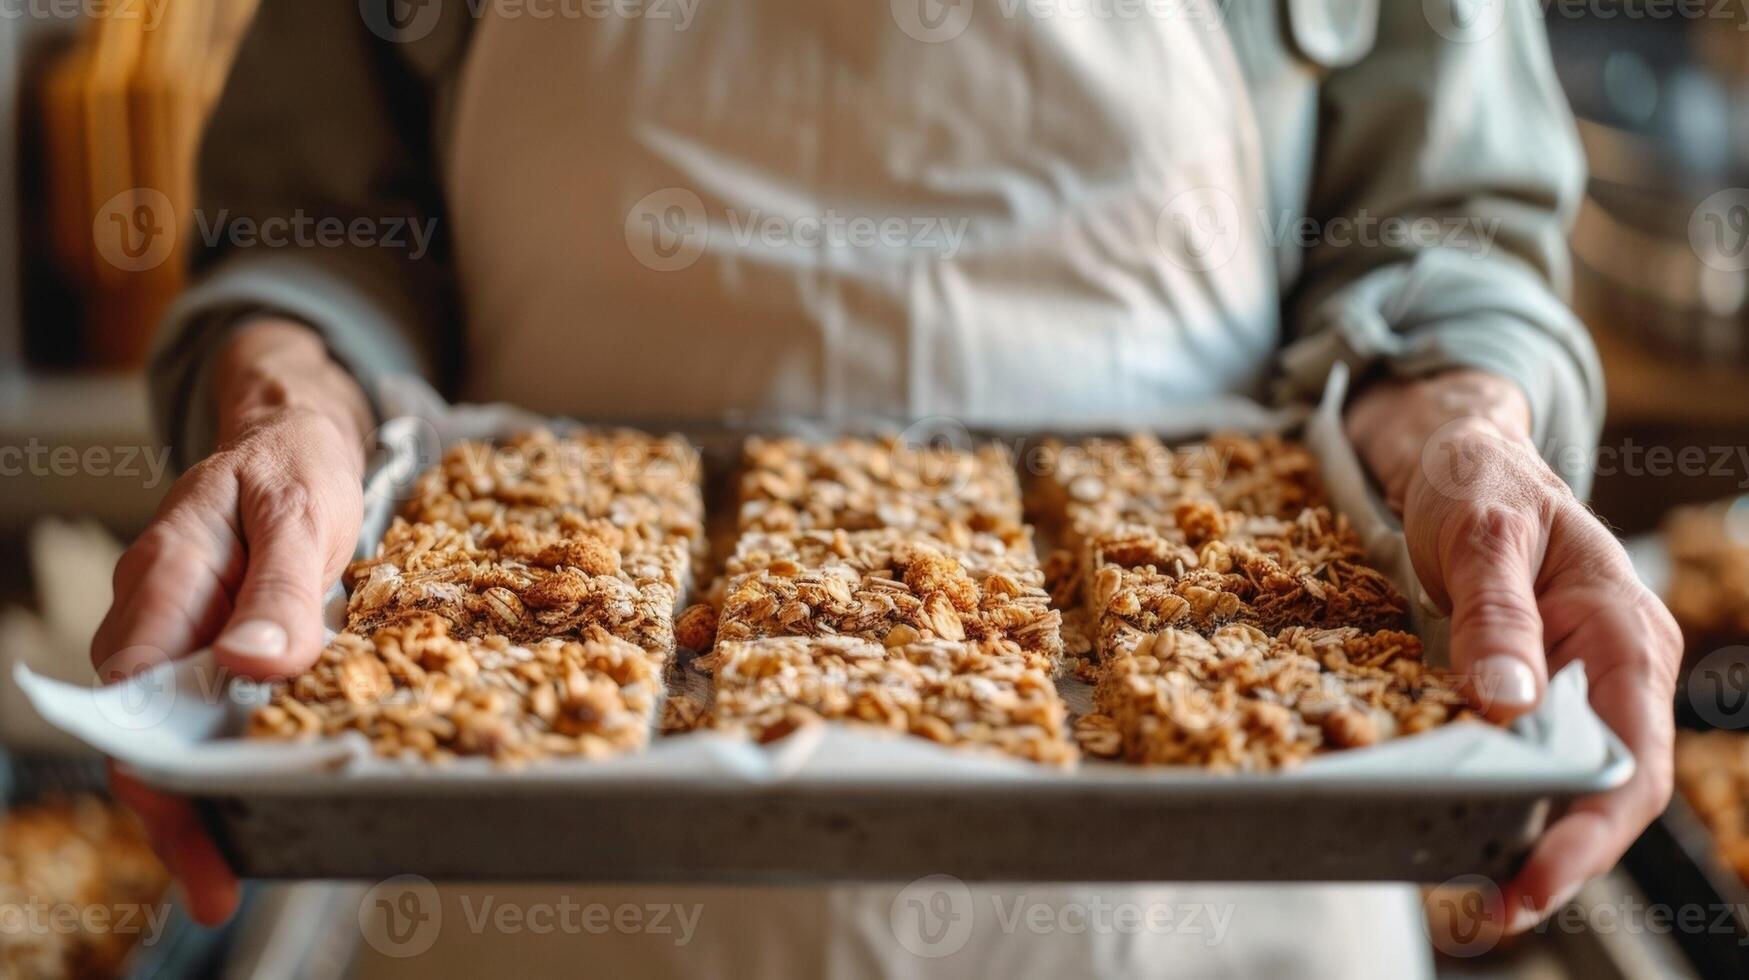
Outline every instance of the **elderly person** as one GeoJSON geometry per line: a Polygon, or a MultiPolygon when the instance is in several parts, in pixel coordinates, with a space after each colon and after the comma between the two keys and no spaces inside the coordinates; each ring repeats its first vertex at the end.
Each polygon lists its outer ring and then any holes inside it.
{"type": "MultiPolygon", "coordinates": [[[[1403,520],[1427,600],[1452,612],[1454,662],[1498,721],[1534,707],[1553,669],[1584,660],[1595,706],[1641,763],[1628,786],[1578,805],[1550,826],[1504,894],[1503,924],[1522,931],[1612,864],[1668,798],[1677,631],[1581,498],[1603,407],[1599,368],[1584,329],[1562,302],[1566,230],[1584,170],[1533,0],[1470,7],[1459,0],[1169,0],[1136,4],[779,0],[734,4],[462,4],[264,0],[207,137],[201,165],[206,237],[195,284],[171,314],[152,373],[160,419],[188,470],[117,570],[115,602],[92,647],[108,678],[212,644],[222,665],[249,676],[287,675],[312,663],[322,639],[320,597],[348,561],[361,517],[360,479],[381,377],[424,375],[461,400],[502,400],[587,420],[716,419],[731,409],[837,419],[939,415],[1016,425],[1157,418],[1172,406],[1215,396],[1312,397],[1339,361],[1360,380],[1346,412],[1353,440],[1403,520]],[[275,249],[237,232],[271,222],[344,225],[347,234],[275,249]]],[[[1366,946],[1382,976],[1427,969],[1424,951],[1377,934],[1417,928],[1402,889],[1369,885],[1336,894],[1273,887],[1223,893],[1239,912],[1220,950],[1173,961],[1243,972],[1285,962],[1315,972],[1366,946]]],[[[842,959],[858,935],[858,909],[883,917],[891,892],[840,887],[825,902],[767,893],[787,911],[723,933],[823,947],[787,962],[813,973],[842,959]]],[[[185,805],[124,783],[200,918],[217,921],[231,910],[237,884],[185,805]]],[[[1022,934],[972,946],[984,968],[1120,970],[1157,963],[1166,941],[1041,955],[1022,934]]],[[[713,892],[704,919],[742,915],[730,892],[713,892]]]]}

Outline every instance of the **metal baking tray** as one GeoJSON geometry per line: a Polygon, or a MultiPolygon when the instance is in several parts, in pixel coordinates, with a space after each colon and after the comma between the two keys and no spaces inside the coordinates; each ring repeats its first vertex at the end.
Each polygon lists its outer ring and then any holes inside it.
{"type": "MultiPolygon", "coordinates": [[[[468,759],[436,771],[371,765],[232,766],[221,776],[169,764],[133,768],[149,784],[193,798],[220,847],[241,875],[264,878],[372,879],[412,873],[439,880],[718,881],[906,880],[937,873],[984,881],[1297,881],[1358,880],[1439,882],[1466,874],[1508,879],[1550,819],[1574,798],[1610,790],[1629,779],[1634,763],[1624,746],[1600,724],[1596,757],[1555,777],[1466,757],[1406,765],[1404,752],[1387,772],[1349,765],[1241,775],[1091,762],[1067,772],[1006,760],[981,762],[917,739],[884,738],[833,726],[821,737],[862,753],[860,765],[802,767],[778,780],[751,778],[731,765],[714,766],[712,752],[730,740],[712,733],[668,738],[631,760],[541,765],[505,772],[468,759]]],[[[798,735],[767,750],[738,743],[720,752],[795,753],[798,735]]],[[[1386,533],[1369,535],[1384,565],[1400,561],[1386,533]]],[[[476,422],[446,429],[439,441],[486,434],[476,422]]],[[[1342,754],[1348,761],[1416,741],[1408,738],[1382,748],[1342,754]]],[[[1179,420],[1185,437],[1207,431],[1207,425],[1179,420]]],[[[235,719],[204,731],[204,738],[235,730],[235,719]]],[[[116,737],[110,750],[126,756],[131,744],[116,737]]]]}
{"type": "Polygon", "coordinates": [[[1362,880],[1438,882],[1468,874],[1508,880],[1553,813],[1569,800],[1617,786],[1632,769],[1620,750],[1595,777],[1570,783],[1429,777],[1421,781],[1330,780],[1172,773],[1146,779],[1110,779],[1093,772],[940,788],[904,780],[803,782],[777,787],[728,787],[634,780],[621,784],[508,781],[494,776],[437,781],[363,779],[263,780],[214,795],[188,784],[221,848],[241,874],[254,877],[378,878],[413,872],[434,879],[614,881],[903,880],[944,873],[969,881],[1297,881],[1362,880]]]}

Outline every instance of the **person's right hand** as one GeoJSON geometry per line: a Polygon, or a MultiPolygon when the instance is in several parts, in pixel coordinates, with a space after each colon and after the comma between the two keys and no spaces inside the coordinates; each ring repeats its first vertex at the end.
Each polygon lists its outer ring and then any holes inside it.
{"type": "MultiPolygon", "coordinates": [[[[173,486],[150,525],[121,558],[114,574],[114,601],[92,642],[91,659],[101,681],[112,682],[211,645],[220,665],[239,675],[263,680],[297,674],[314,662],[323,640],[322,597],[350,559],[362,518],[363,438],[370,414],[362,392],[305,327],[283,321],[263,321],[244,328],[224,351],[216,378],[222,448],[189,470],[173,486]]],[[[220,923],[232,913],[237,899],[237,881],[185,800],[156,794],[112,766],[115,796],[142,816],[155,849],[181,884],[192,916],[203,923],[220,923]]]]}

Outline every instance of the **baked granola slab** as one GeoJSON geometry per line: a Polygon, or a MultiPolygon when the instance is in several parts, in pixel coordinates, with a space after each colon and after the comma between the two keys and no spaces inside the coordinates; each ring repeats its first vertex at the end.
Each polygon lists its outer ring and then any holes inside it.
{"type": "Polygon", "coordinates": [[[762,743],[780,739],[805,726],[827,720],[850,721],[926,738],[944,745],[990,750],[1039,762],[1066,765],[1075,761],[1075,747],[1066,739],[1067,711],[1049,675],[1011,643],[923,641],[890,647],[850,636],[776,638],[719,643],[706,664],[716,680],[716,695],[706,723],[717,729],[746,732],[762,743]]]}
{"type": "Polygon", "coordinates": [[[878,438],[842,438],[820,443],[794,438],[752,438],[745,444],[739,488],[739,525],[743,531],[854,530],[897,529],[939,534],[959,525],[977,531],[1009,532],[1024,524],[1019,483],[1006,450],[988,442],[968,451],[944,446],[912,446],[895,437],[878,438]]]}
{"type": "Polygon", "coordinates": [[[726,565],[726,575],[735,576],[767,568],[792,566],[814,568],[844,564],[862,575],[879,574],[898,578],[916,553],[929,550],[955,559],[974,579],[999,574],[1042,584],[1043,576],[1029,531],[1022,527],[1006,533],[976,532],[960,526],[936,534],[896,529],[849,531],[841,529],[794,532],[747,532],[741,535],[726,565]]]}
{"type": "Polygon", "coordinates": [[[974,557],[956,553],[928,536],[895,539],[882,532],[861,532],[850,536],[847,558],[828,548],[815,564],[804,564],[795,557],[812,551],[819,542],[799,538],[782,545],[765,536],[750,542],[737,561],[744,571],[728,580],[716,635],[719,643],[789,636],[850,636],[896,647],[920,640],[972,641],[1007,640],[1016,644],[1041,669],[1051,672],[1062,655],[1061,612],[1052,609],[1034,558],[1026,552],[974,557]]]}
{"type": "Polygon", "coordinates": [[[671,542],[664,553],[644,552],[626,558],[618,551],[619,533],[613,526],[594,521],[562,534],[512,535],[510,544],[482,534],[458,531],[443,524],[413,524],[398,520],[390,527],[378,556],[351,564],[344,580],[350,589],[347,629],[364,635],[414,614],[435,614],[448,620],[459,637],[502,635],[519,642],[554,637],[572,637],[596,627],[664,657],[673,651],[672,624],[679,595],[671,572],[686,561],[679,542],[671,542]]]}
{"type": "Polygon", "coordinates": [[[1304,510],[1298,520],[1263,534],[1255,520],[1243,532],[1209,537],[1179,533],[1165,534],[1134,525],[1092,539],[1088,547],[1091,586],[1086,590],[1089,616],[1096,625],[1096,651],[1108,657],[1136,636],[1169,627],[1189,628],[1205,633],[1230,623],[1252,624],[1272,633],[1291,626],[1332,628],[1350,626],[1370,631],[1406,628],[1408,602],[1385,576],[1365,564],[1360,544],[1342,521],[1334,520],[1321,507],[1304,510]]]}
{"type": "Polygon", "coordinates": [[[1662,531],[1671,559],[1671,574],[1662,596],[1682,629],[1691,656],[1700,656],[1718,647],[1749,642],[1749,506],[1718,504],[1676,509],[1665,520],[1662,531]]]}
{"type": "Polygon", "coordinates": [[[1156,524],[1171,517],[1178,506],[1189,501],[1207,501],[1224,511],[1291,519],[1306,508],[1327,503],[1314,459],[1304,445],[1274,436],[1254,437],[1220,433],[1202,442],[1171,448],[1152,435],[1138,434],[1125,439],[1093,439],[1072,443],[1047,440],[1026,458],[1028,510],[1035,521],[1062,544],[1076,550],[1080,537],[1129,523],[1156,524]]]}
{"type": "Polygon", "coordinates": [[[1147,636],[1103,665],[1094,698],[1099,712],[1082,719],[1076,734],[1086,752],[1143,764],[1195,765],[1219,769],[1260,770],[1294,765],[1319,752],[1362,747],[1469,716],[1455,681],[1421,662],[1421,641],[1406,632],[1292,627],[1273,636],[1249,626],[1229,626],[1209,636],[1173,628],[1147,636]]]}
{"type": "Polygon", "coordinates": [[[699,454],[678,436],[659,437],[625,429],[587,429],[562,436],[536,429],[498,442],[463,442],[449,449],[436,467],[420,475],[400,513],[408,522],[470,530],[479,539],[500,535],[555,531],[566,535],[584,522],[604,522],[621,530],[619,547],[626,555],[652,549],[666,553],[677,542],[695,567],[670,570],[675,575],[702,568],[707,549],[699,454]]]}
{"type": "Polygon", "coordinates": [[[255,739],[293,740],[361,731],[379,755],[440,761],[457,756],[487,756],[507,764],[549,756],[600,757],[645,747],[662,689],[662,664],[649,650],[596,630],[579,640],[546,639],[522,645],[498,635],[467,639],[453,635],[449,621],[434,615],[416,615],[364,635],[343,632],[328,645],[310,671],[276,686],[270,703],[252,713],[247,734],[255,739]]]}
{"type": "Polygon", "coordinates": [[[553,755],[597,756],[639,748],[647,741],[667,664],[675,650],[675,613],[705,543],[699,459],[686,442],[623,430],[585,430],[561,437],[538,429],[496,443],[466,442],[451,448],[437,466],[422,475],[373,555],[349,566],[346,626],[311,670],[276,689],[273,703],[254,712],[249,733],[260,738],[300,738],[362,730],[381,754],[434,759],[481,754],[510,764],[553,755]]]}
{"type": "Polygon", "coordinates": [[[1678,789],[1710,831],[1717,854],[1721,861],[1749,884],[1749,735],[1739,731],[1714,730],[1710,731],[1678,731],[1675,753],[1675,781],[1678,789]]]}
{"type": "Polygon", "coordinates": [[[147,834],[134,815],[119,805],[86,794],[0,810],[0,909],[6,910],[5,926],[0,928],[0,978],[96,978],[128,975],[128,955],[143,937],[160,938],[145,930],[152,916],[168,912],[170,875],[154,854],[147,834]]]}

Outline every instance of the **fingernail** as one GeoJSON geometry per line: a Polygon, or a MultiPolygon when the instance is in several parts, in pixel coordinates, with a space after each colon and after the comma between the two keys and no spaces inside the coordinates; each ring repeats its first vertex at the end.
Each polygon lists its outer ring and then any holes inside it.
{"type": "Polygon", "coordinates": [[[237,656],[262,659],[275,659],[285,655],[288,643],[287,633],[278,623],[262,619],[252,619],[233,626],[222,635],[218,642],[230,653],[237,656]]]}
{"type": "Polygon", "coordinates": [[[1583,882],[1567,886],[1542,908],[1532,908],[1522,902],[1513,911],[1506,930],[1510,934],[1517,934],[1529,930],[1550,915],[1561,909],[1575,898],[1583,882]]]}
{"type": "Polygon", "coordinates": [[[1518,658],[1508,655],[1498,655],[1481,659],[1474,667],[1476,692],[1489,702],[1508,707],[1523,708],[1535,705],[1537,698],[1537,679],[1531,668],[1518,658]]]}

